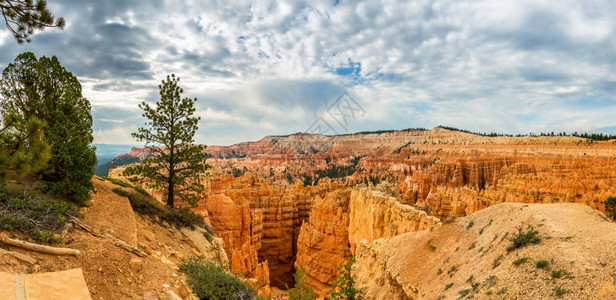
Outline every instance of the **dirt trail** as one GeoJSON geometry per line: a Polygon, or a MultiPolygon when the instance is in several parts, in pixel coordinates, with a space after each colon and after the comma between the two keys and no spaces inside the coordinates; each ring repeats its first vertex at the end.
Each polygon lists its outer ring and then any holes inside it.
{"type": "Polygon", "coordinates": [[[96,177],[92,179],[96,185],[96,193],[93,194],[90,207],[87,208],[83,221],[97,230],[105,232],[130,244],[136,246],[137,242],[137,224],[133,210],[127,198],[112,192],[112,189],[119,187],[108,181],[96,177]]]}

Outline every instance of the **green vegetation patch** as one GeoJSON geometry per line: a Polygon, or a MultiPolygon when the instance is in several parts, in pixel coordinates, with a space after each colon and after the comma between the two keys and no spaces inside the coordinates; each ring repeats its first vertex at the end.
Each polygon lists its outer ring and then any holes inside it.
{"type": "Polygon", "coordinates": [[[536,263],[536,268],[543,269],[548,267],[550,263],[546,260],[538,260],[536,263]]]}
{"type": "Polygon", "coordinates": [[[206,227],[212,234],[212,230],[206,226],[203,217],[193,212],[188,208],[184,208],[172,209],[160,203],[151,197],[140,193],[119,188],[115,188],[111,190],[117,194],[128,198],[134,211],[142,215],[147,216],[154,221],[158,223],[166,222],[180,228],[187,227],[193,229],[197,226],[202,227],[206,227]]]}
{"type": "Polygon", "coordinates": [[[14,191],[6,191],[0,193],[0,229],[4,230],[21,232],[40,242],[47,243],[56,243],[61,241],[53,237],[53,233],[60,233],[66,223],[66,215],[77,215],[77,211],[76,206],[65,201],[55,199],[41,195],[30,195],[26,193],[14,191]]]}
{"type": "Polygon", "coordinates": [[[556,279],[562,277],[563,273],[561,270],[555,271],[557,270],[553,270],[551,273],[552,278],[556,279]]]}
{"type": "Polygon", "coordinates": [[[519,258],[514,261],[513,260],[513,265],[518,266],[519,266],[527,262],[530,259],[527,257],[521,257],[523,258],[519,258]]]}
{"type": "Polygon", "coordinates": [[[569,290],[561,288],[562,287],[556,287],[554,290],[555,296],[559,298],[560,298],[566,294],[569,293],[569,290]]]}
{"type": "Polygon", "coordinates": [[[211,262],[207,262],[202,258],[191,257],[179,266],[179,270],[188,276],[187,283],[190,286],[200,299],[257,299],[256,291],[238,278],[230,274],[222,267],[211,262]]]}
{"type": "Polygon", "coordinates": [[[513,237],[509,240],[513,243],[507,247],[507,251],[510,252],[516,249],[518,249],[528,245],[540,243],[541,239],[538,235],[540,233],[534,229],[530,224],[525,232],[522,227],[518,227],[518,233],[513,237]]]}

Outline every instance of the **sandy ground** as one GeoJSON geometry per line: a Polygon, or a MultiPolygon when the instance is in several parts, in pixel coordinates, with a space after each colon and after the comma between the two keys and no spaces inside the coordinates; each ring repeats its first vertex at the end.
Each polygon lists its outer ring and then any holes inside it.
{"type": "MultiPolygon", "coordinates": [[[[616,293],[609,292],[616,284],[616,223],[606,220],[602,214],[582,204],[519,204],[507,203],[494,206],[454,221],[434,230],[409,233],[386,240],[377,240],[372,247],[376,255],[386,267],[387,278],[393,278],[390,283],[406,290],[410,296],[419,299],[452,299],[463,298],[486,299],[545,299],[556,298],[555,289],[559,287],[568,291],[562,299],[616,299],[616,293]],[[527,227],[533,225],[543,239],[540,243],[509,252],[505,249],[512,243],[508,239],[516,233],[519,226],[527,227]],[[542,270],[536,267],[537,260],[547,260],[550,266],[542,270]],[[516,267],[512,262],[523,257],[529,258],[527,262],[516,267]],[[561,272],[560,278],[553,278],[552,271],[561,272]],[[470,293],[462,298],[462,291],[470,289],[470,293]]],[[[358,263],[356,272],[361,282],[375,281],[375,265],[358,263]]],[[[366,289],[372,298],[385,299],[385,289],[369,285],[366,289]]]]}

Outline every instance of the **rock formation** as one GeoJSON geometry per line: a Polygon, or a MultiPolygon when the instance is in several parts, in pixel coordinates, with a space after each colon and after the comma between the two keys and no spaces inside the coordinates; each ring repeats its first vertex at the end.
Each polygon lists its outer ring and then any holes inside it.
{"type": "Polygon", "coordinates": [[[349,221],[348,234],[351,251],[354,255],[357,244],[364,240],[369,244],[374,240],[381,238],[386,238],[396,236],[408,232],[428,229],[432,227],[441,226],[441,221],[437,218],[433,217],[408,205],[402,204],[392,197],[377,191],[364,189],[355,189],[351,192],[349,204],[349,221]]]}
{"type": "Polygon", "coordinates": [[[306,284],[314,288],[318,295],[325,296],[331,289],[329,283],[333,282],[340,274],[338,268],[348,261],[350,254],[348,234],[349,218],[349,205],[350,191],[345,189],[339,191],[328,193],[324,199],[317,196],[309,218],[301,227],[297,244],[297,258],[295,262],[295,268],[304,267],[307,278],[306,284]]]}
{"type": "MultiPolygon", "coordinates": [[[[208,191],[196,209],[215,230],[216,235],[222,238],[232,269],[258,281],[282,288],[292,285],[294,266],[304,265],[309,283],[322,294],[329,290],[327,285],[336,275],[335,267],[343,263],[349,254],[354,255],[360,245],[372,246],[372,241],[439,226],[441,220],[464,216],[501,203],[580,203],[604,212],[603,200],[616,195],[616,141],[595,141],[574,137],[488,137],[457,131],[436,128],[432,130],[412,130],[328,136],[305,134],[266,137],[258,141],[226,146],[211,146],[206,149],[213,156],[207,161],[217,169],[203,182],[208,191]],[[333,226],[331,222],[339,222],[343,226],[333,226]],[[340,199],[348,199],[346,207],[340,199]]],[[[147,155],[147,151],[136,148],[125,156],[141,159],[147,155]]],[[[109,171],[111,177],[122,178],[120,168],[109,171]]],[[[156,198],[163,199],[163,192],[149,190],[156,198]]]]}

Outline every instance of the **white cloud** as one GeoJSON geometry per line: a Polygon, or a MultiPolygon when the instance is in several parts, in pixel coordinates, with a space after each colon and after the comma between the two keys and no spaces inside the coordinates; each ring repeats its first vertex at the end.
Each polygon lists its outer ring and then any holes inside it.
{"type": "MultiPolygon", "coordinates": [[[[480,131],[522,132],[548,130],[590,130],[613,125],[613,116],[605,112],[613,109],[616,89],[616,24],[613,20],[616,5],[609,1],[566,0],[556,3],[552,1],[484,0],[464,2],[449,0],[389,1],[210,1],[147,2],[100,1],[63,4],[63,0],[53,3],[54,12],[67,18],[70,26],[63,32],[44,31],[28,48],[56,55],[79,75],[85,94],[97,108],[134,109],[139,102],[157,100],[157,85],[166,74],[177,73],[188,96],[199,98],[199,115],[204,118],[199,142],[217,144],[259,139],[262,135],[288,133],[305,129],[343,89],[348,89],[368,112],[363,119],[352,124],[351,130],[369,130],[412,127],[430,127],[443,124],[480,131]]],[[[6,53],[16,56],[21,48],[6,48],[6,41],[1,47],[0,61],[8,63],[6,53]]],[[[113,126],[106,114],[97,125],[113,126]]],[[[108,135],[97,134],[97,142],[108,135]]]]}

